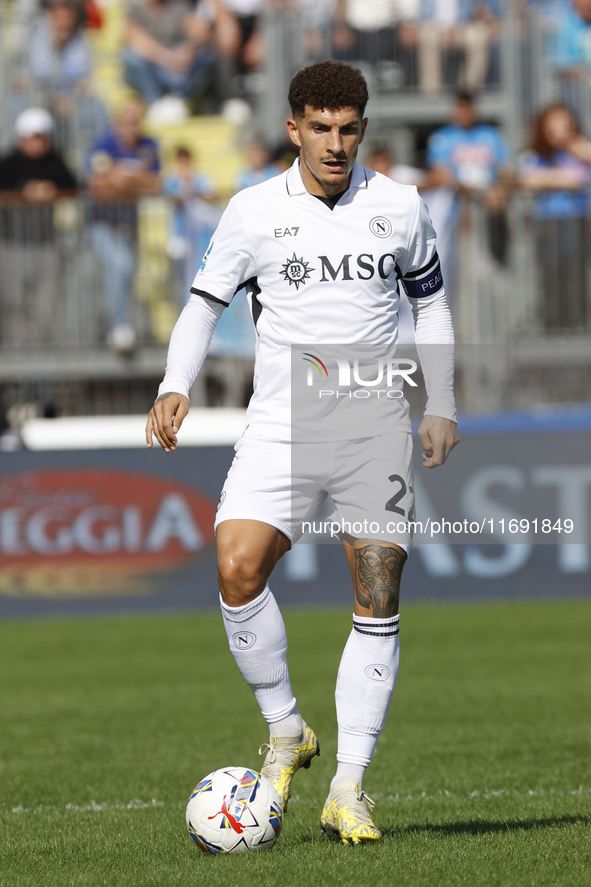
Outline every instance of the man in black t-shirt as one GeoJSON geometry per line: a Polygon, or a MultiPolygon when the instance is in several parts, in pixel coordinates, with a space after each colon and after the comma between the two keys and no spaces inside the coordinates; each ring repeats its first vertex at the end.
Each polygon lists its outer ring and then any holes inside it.
{"type": "Polygon", "coordinates": [[[53,124],[50,114],[42,108],[30,108],[20,114],[15,123],[15,148],[0,160],[0,257],[3,271],[0,281],[1,341],[15,345],[38,344],[53,338],[60,316],[57,299],[60,270],[54,245],[55,235],[53,202],[60,193],[76,190],[77,182],[59,154],[52,147],[51,139],[53,124]]]}
{"type": "Polygon", "coordinates": [[[59,190],[74,190],[77,186],[76,179],[67,167],[59,154],[52,148],[51,137],[53,122],[49,113],[43,108],[29,108],[18,116],[15,125],[16,146],[8,155],[0,159],[0,191],[20,191],[26,201],[46,203],[56,197],[59,190]]]}

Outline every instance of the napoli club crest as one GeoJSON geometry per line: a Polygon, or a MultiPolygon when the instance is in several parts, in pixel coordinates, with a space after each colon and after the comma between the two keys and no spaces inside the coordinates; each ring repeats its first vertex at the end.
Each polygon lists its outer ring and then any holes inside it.
{"type": "Polygon", "coordinates": [[[392,223],[386,218],[381,216],[377,216],[370,221],[369,226],[372,233],[376,236],[383,239],[389,237],[392,232],[392,223]]]}

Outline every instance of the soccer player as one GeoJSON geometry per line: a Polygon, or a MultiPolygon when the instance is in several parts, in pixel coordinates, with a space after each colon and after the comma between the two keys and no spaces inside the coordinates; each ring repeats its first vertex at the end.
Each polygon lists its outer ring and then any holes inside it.
{"type": "MultiPolygon", "coordinates": [[[[262,773],[272,780],[286,808],[293,774],[319,754],[318,738],[301,717],[291,687],[286,658],[287,638],[282,616],[267,581],[275,565],[302,530],[292,514],[290,379],[292,342],[396,345],[400,277],[411,302],[429,401],[419,431],[425,467],[440,466],[459,440],[453,392],[453,365],[435,365],[424,343],[453,343],[453,329],[440,274],[432,224],[415,188],[398,184],[357,164],[356,157],[366,129],[367,84],[359,71],[341,62],[325,61],[300,70],[290,83],[288,132],[301,154],[287,173],[241,192],[230,201],[195,279],[191,297],[172,333],[165,376],[145,430],[149,447],[153,434],[167,453],[176,449],[178,432],[189,408],[188,391],[205,357],[216,322],[239,288],[248,287],[257,334],[255,388],[247,413],[247,425],[223,489],[216,520],[221,607],[230,647],[241,673],[253,691],[271,731],[262,773]]],[[[363,791],[363,778],[387,715],[399,667],[398,610],[400,580],[411,535],[397,532],[376,539],[345,536],[343,542],[354,585],[353,627],[342,657],[337,680],[338,765],[321,817],[321,829],[347,843],[377,842],[382,837],[371,818],[372,803],[363,791]]],[[[306,489],[311,505],[331,494],[340,514],[355,515],[358,497],[384,504],[385,491],[392,496],[388,475],[397,475],[396,512],[410,517],[413,508],[411,438],[407,403],[397,400],[378,435],[370,437],[357,427],[322,444],[329,468],[322,474],[316,458],[311,459],[306,489]],[[386,477],[366,472],[377,461],[388,465],[386,477]]]]}

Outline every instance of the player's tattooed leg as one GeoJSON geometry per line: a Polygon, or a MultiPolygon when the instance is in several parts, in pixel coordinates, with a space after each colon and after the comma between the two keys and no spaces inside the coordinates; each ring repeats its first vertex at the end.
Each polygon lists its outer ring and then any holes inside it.
{"type": "Polygon", "coordinates": [[[353,550],[354,578],[355,595],[358,603],[362,608],[371,610],[373,618],[387,618],[398,614],[400,580],[407,555],[398,547],[375,543],[369,543],[353,550]]]}

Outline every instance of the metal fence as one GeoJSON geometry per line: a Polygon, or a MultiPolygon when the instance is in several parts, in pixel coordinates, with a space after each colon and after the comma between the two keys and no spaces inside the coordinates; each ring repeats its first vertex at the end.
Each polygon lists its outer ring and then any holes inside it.
{"type": "Polygon", "coordinates": [[[458,340],[463,343],[494,343],[510,345],[544,340],[545,346],[553,341],[585,339],[591,332],[591,295],[589,265],[591,243],[587,219],[538,219],[535,196],[517,192],[508,203],[504,232],[505,248],[502,260],[496,255],[495,231],[491,226],[491,218],[485,206],[476,200],[463,197],[457,223],[456,281],[452,297],[458,340]]]}
{"type": "Polygon", "coordinates": [[[110,328],[119,322],[133,324],[140,346],[154,342],[154,331],[150,323],[150,306],[154,279],[160,283],[158,298],[165,302],[173,300],[164,240],[160,238],[159,249],[151,249],[161,226],[160,214],[166,208],[152,201],[101,205],[82,198],[64,198],[45,204],[33,204],[5,194],[0,205],[0,259],[2,270],[0,289],[2,352],[6,354],[28,348],[81,350],[105,345],[110,328]]]}
{"type": "Polygon", "coordinates": [[[537,404],[591,401],[591,242],[588,219],[539,219],[534,196],[517,192],[507,208],[506,251],[503,263],[494,255],[490,218],[485,207],[475,200],[464,199],[458,216],[455,264],[455,284],[451,296],[459,359],[458,377],[461,405],[466,412],[484,412],[506,409],[529,408],[537,404]],[[495,344],[497,349],[483,349],[488,358],[482,363],[479,345],[495,344]]]}
{"type": "MultiPolygon", "coordinates": [[[[19,195],[6,192],[0,196],[0,380],[6,404],[16,401],[57,401],[59,412],[69,411],[77,401],[75,412],[95,412],[112,397],[117,412],[150,405],[164,368],[166,349],[172,328],[189,294],[189,286],[219,215],[209,206],[193,200],[182,206],[163,197],[146,197],[135,203],[109,203],[96,201],[85,195],[61,197],[45,204],[27,202],[19,195]],[[179,213],[186,228],[184,241],[178,235],[179,213]]],[[[247,398],[254,348],[254,332],[245,299],[240,299],[220,324],[212,348],[214,354],[194,391],[195,403],[218,405],[243,404],[247,398]]]]}
{"type": "MultiPolygon", "coordinates": [[[[136,203],[99,203],[86,196],[62,198],[47,204],[28,205],[21,199],[4,195],[0,205],[0,381],[7,383],[71,378],[79,385],[81,379],[135,380],[145,390],[146,377],[155,383],[162,372],[167,342],[178,313],[188,296],[188,286],[200,259],[193,228],[184,257],[171,250],[172,215],[178,208],[162,197],[148,197],[136,203]],[[113,341],[113,329],[126,325],[134,331],[133,343],[113,341]]],[[[499,408],[541,400],[581,400],[591,395],[583,377],[590,370],[591,296],[588,258],[591,254],[589,227],[583,219],[574,233],[567,220],[539,221],[533,197],[516,193],[508,205],[504,252],[500,255],[486,207],[476,200],[462,199],[446,264],[452,271],[448,290],[459,344],[495,344],[503,348],[505,368],[492,385],[490,373],[479,382],[467,370],[462,377],[462,397],[467,409],[499,408]],[[535,373],[546,381],[536,390],[535,373]]],[[[225,312],[214,339],[211,357],[192,394],[196,403],[216,405],[243,405],[248,398],[255,334],[245,298],[241,298],[225,312]]]]}
{"type": "MultiPolygon", "coordinates": [[[[213,221],[197,211],[187,223],[194,228],[183,249],[170,246],[175,206],[162,197],[143,198],[138,204],[99,205],[86,196],[66,197],[44,205],[31,205],[10,194],[0,200],[0,383],[5,403],[30,399],[57,401],[60,412],[140,411],[148,404],[164,367],[166,345],[213,221]],[[110,333],[116,325],[133,327],[134,348],[114,350],[110,333]]],[[[588,387],[591,323],[588,223],[578,220],[569,228],[558,219],[547,225],[536,217],[534,197],[515,193],[508,206],[503,257],[492,245],[491,221],[482,204],[464,199],[453,232],[448,281],[459,343],[494,343],[505,349],[503,372],[491,367],[474,371],[467,357],[459,372],[462,403],[469,410],[508,408],[546,401],[590,399],[588,387]]],[[[396,136],[400,162],[414,162],[410,127],[439,125],[447,120],[453,89],[469,80],[470,51],[461,43],[437,45],[438,81],[433,89],[421,68],[421,40],[430,45],[418,26],[399,22],[377,34],[360,31],[340,55],[361,66],[370,84],[372,133],[387,132],[396,136]]],[[[528,119],[544,104],[561,98],[574,106],[591,136],[591,88],[589,77],[571,78],[552,63],[552,23],[532,7],[521,10],[507,1],[498,35],[489,30],[485,47],[480,40],[481,114],[502,125],[516,154],[526,143],[528,119]]],[[[296,7],[285,9],[269,3],[264,15],[268,49],[265,70],[251,82],[256,85],[257,120],[271,142],[284,139],[285,98],[290,77],[303,63],[335,54],[334,31],[326,21],[308,22],[296,7]]],[[[226,311],[214,344],[214,352],[194,389],[194,402],[215,405],[242,404],[247,399],[252,358],[252,327],[244,301],[226,311]]],[[[56,95],[34,83],[18,49],[27,25],[14,20],[14,6],[0,3],[0,148],[9,148],[15,114],[30,102],[54,108],[56,95]]],[[[72,100],[71,113],[57,119],[56,141],[78,170],[100,117],[82,95],[72,100]]]]}

